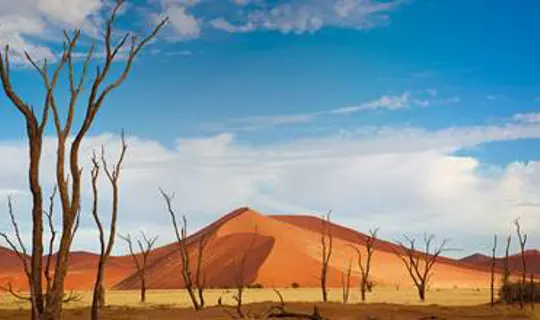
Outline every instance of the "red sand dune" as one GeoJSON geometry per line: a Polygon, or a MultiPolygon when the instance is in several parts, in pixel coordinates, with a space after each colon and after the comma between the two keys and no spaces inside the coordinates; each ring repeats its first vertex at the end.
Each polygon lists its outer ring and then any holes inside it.
{"type": "MultiPolygon", "coordinates": [[[[96,274],[96,270],[99,258],[97,254],[85,252],[71,252],[69,259],[69,268],[65,284],[66,290],[88,290],[92,288],[96,274]]],[[[6,286],[10,283],[15,289],[24,291],[28,289],[28,285],[20,259],[13,251],[5,248],[0,248],[0,286],[6,286]]],[[[105,282],[106,287],[111,287],[135,271],[133,263],[125,257],[111,257],[107,266],[105,282]]],[[[53,255],[51,261],[51,270],[54,270],[54,261],[55,255],[53,255]]],[[[44,257],[44,268],[47,259],[48,258],[44,257]]]]}
{"type": "MultiPolygon", "coordinates": [[[[289,287],[296,282],[302,287],[319,287],[321,259],[320,232],[322,224],[320,218],[307,216],[266,216],[248,208],[240,208],[228,214],[192,235],[187,239],[187,247],[192,263],[192,274],[195,275],[195,264],[199,239],[204,236],[209,241],[204,253],[202,272],[207,288],[218,287],[234,287],[242,278],[245,284],[259,283],[267,287],[289,287]],[[244,268],[240,268],[244,259],[244,268]]],[[[489,267],[481,256],[460,260],[441,257],[435,265],[432,287],[484,287],[489,285],[489,267]]],[[[332,223],[330,228],[334,238],[334,249],[328,273],[328,286],[335,287],[341,286],[341,274],[352,261],[352,281],[358,283],[359,271],[356,262],[356,253],[351,246],[358,246],[365,256],[366,235],[332,223]]],[[[152,289],[172,289],[185,287],[181,275],[181,261],[177,244],[173,243],[156,249],[152,251],[147,272],[147,286],[152,289]]],[[[372,264],[372,278],[378,285],[401,286],[411,286],[409,275],[395,252],[400,250],[399,246],[387,241],[380,240],[377,244],[372,264]]],[[[85,252],[72,252],[70,258],[70,268],[66,282],[66,290],[91,290],[99,256],[85,252]]],[[[111,257],[106,272],[106,287],[117,289],[138,289],[139,282],[131,256],[111,257]]],[[[0,285],[10,281],[21,290],[27,287],[17,256],[9,250],[0,248],[0,285]]],[[[539,253],[530,251],[529,255],[536,271],[540,266],[539,253]]]]}
{"type": "MultiPolygon", "coordinates": [[[[540,274],[540,251],[536,250],[525,250],[525,258],[527,270],[529,273],[531,272],[537,275],[540,274]]],[[[483,267],[487,267],[491,265],[491,258],[492,257],[477,253],[459,260],[462,262],[483,267]]],[[[520,272],[522,269],[522,261],[521,254],[515,254],[508,257],[508,265],[510,270],[516,272],[520,272]]],[[[495,261],[495,266],[500,269],[502,269],[504,265],[504,257],[497,257],[495,261]]]]}
{"type": "MultiPolygon", "coordinates": [[[[247,283],[259,283],[265,286],[289,287],[294,281],[303,287],[315,287],[319,285],[321,257],[320,246],[320,232],[321,222],[317,217],[297,216],[265,216],[245,207],[222,218],[219,222],[200,231],[188,239],[188,251],[193,262],[196,256],[197,240],[202,235],[211,235],[212,239],[205,252],[206,256],[203,263],[202,272],[206,278],[207,287],[233,287],[240,274],[239,262],[248,248],[253,232],[257,230],[257,238],[253,249],[249,252],[244,275],[247,283]]],[[[353,264],[352,281],[358,281],[358,268],[356,264],[356,252],[349,246],[357,245],[364,251],[366,236],[350,229],[333,224],[331,229],[334,236],[334,253],[331,260],[328,277],[328,285],[336,287],[341,285],[341,271],[345,269],[352,258],[353,264]]],[[[441,258],[434,268],[433,287],[483,287],[488,285],[490,275],[487,268],[464,263],[448,258],[441,258]]],[[[377,246],[373,261],[373,279],[380,285],[393,285],[409,286],[411,282],[402,262],[395,256],[394,250],[399,250],[399,246],[382,240],[377,246]]],[[[171,250],[170,254],[154,261],[147,271],[149,288],[157,289],[179,288],[183,286],[181,275],[181,261],[178,253],[171,250]]],[[[118,289],[136,289],[139,284],[138,279],[132,275],[114,287],[118,289]]]]}

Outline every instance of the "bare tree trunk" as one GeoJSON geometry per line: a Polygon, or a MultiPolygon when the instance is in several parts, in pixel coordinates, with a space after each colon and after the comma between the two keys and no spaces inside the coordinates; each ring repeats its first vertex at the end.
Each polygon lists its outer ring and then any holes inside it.
{"type": "Polygon", "coordinates": [[[99,312],[100,308],[105,305],[105,299],[104,295],[105,295],[103,286],[104,272],[104,268],[101,262],[98,265],[96,280],[93,289],[93,294],[91,308],[91,320],[95,320],[100,318],[99,312]]]}
{"type": "Polygon", "coordinates": [[[329,265],[333,249],[333,239],[331,231],[330,220],[331,210],[326,215],[321,218],[322,225],[321,238],[322,255],[321,268],[321,273],[320,282],[323,302],[327,302],[328,300],[327,281],[327,277],[329,265]]]}
{"type": "Polygon", "coordinates": [[[146,302],[146,283],[145,278],[143,275],[141,282],[140,299],[141,302],[144,303],[146,302]]]}
{"type": "Polygon", "coordinates": [[[534,281],[534,273],[531,273],[530,276],[530,299],[531,307],[534,311],[535,307],[535,299],[536,299],[535,295],[536,287],[534,281]]]}
{"type": "MultiPolygon", "coordinates": [[[[39,179],[39,170],[41,158],[42,138],[43,132],[39,133],[35,132],[29,130],[29,143],[30,157],[29,180],[33,200],[32,209],[32,219],[33,223],[32,238],[31,277],[31,290],[35,296],[34,301],[37,314],[42,314],[44,310],[44,304],[42,292],[42,283],[43,231],[43,199],[41,187],[39,179]]],[[[37,320],[34,313],[32,313],[32,319],[37,320]]]]}
{"type": "Polygon", "coordinates": [[[497,235],[495,235],[494,238],[494,243],[492,251],[491,268],[491,281],[490,285],[491,293],[491,306],[493,307],[495,303],[495,276],[495,265],[496,259],[497,239],[497,235]]]}
{"type": "Polygon", "coordinates": [[[522,234],[521,228],[518,218],[514,222],[516,229],[516,233],[517,233],[520,246],[521,254],[522,270],[522,274],[519,288],[520,300],[520,308],[523,309],[525,304],[525,288],[527,280],[527,272],[525,252],[525,248],[527,240],[527,234],[522,234]]]}
{"type": "Polygon", "coordinates": [[[105,293],[104,282],[106,269],[105,269],[116,239],[116,228],[118,216],[119,198],[119,180],[123,163],[127,149],[124,133],[122,131],[121,138],[121,149],[120,156],[116,164],[111,168],[109,168],[105,155],[104,147],[101,148],[101,163],[108,179],[108,181],[112,188],[112,195],[113,199],[111,217],[109,228],[109,237],[106,242],[103,224],[98,213],[98,188],[97,183],[99,176],[100,168],[100,164],[94,152],[92,159],[93,167],[91,173],[92,190],[93,196],[92,214],[99,232],[100,248],[100,252],[97,275],[95,282],[92,303],[92,320],[99,320],[99,309],[105,305],[105,293]]]}
{"type": "Polygon", "coordinates": [[[425,302],[426,291],[426,287],[424,283],[420,284],[417,289],[419,290],[418,291],[419,297],[422,302],[425,302]]]}
{"type": "Polygon", "coordinates": [[[348,303],[350,292],[350,284],[352,267],[352,263],[350,260],[349,263],[348,268],[346,274],[342,271],[341,275],[342,285],[342,293],[343,303],[346,304],[348,303]]]}

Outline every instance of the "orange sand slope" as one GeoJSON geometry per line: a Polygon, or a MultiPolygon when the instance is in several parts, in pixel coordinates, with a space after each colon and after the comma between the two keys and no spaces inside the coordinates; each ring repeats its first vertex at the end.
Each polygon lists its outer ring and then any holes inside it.
{"type": "MultiPolygon", "coordinates": [[[[208,288],[215,287],[233,287],[238,280],[243,278],[246,283],[258,283],[268,287],[289,287],[295,282],[304,287],[315,287],[319,285],[321,260],[320,233],[321,222],[318,218],[302,216],[266,216],[246,207],[235,211],[191,237],[188,242],[188,249],[192,262],[196,259],[198,239],[203,235],[211,238],[206,250],[202,270],[208,288]],[[240,269],[242,257],[247,254],[244,270],[240,269]],[[255,230],[257,234],[252,247],[249,251],[255,230]]],[[[352,282],[357,283],[359,275],[355,251],[350,245],[358,245],[365,255],[365,235],[337,225],[332,225],[332,233],[334,237],[334,252],[331,259],[328,277],[328,285],[336,287],[341,286],[341,272],[346,269],[351,259],[353,265],[352,282]]],[[[489,271],[485,267],[468,264],[447,258],[441,258],[434,268],[433,287],[484,287],[489,285],[489,271]]],[[[378,285],[410,286],[411,281],[401,261],[395,255],[394,250],[399,250],[398,246],[382,240],[377,246],[373,259],[372,278],[378,285]]],[[[170,253],[154,261],[147,271],[149,287],[155,289],[183,288],[180,257],[178,253],[171,249],[170,253]]],[[[134,274],[116,285],[115,289],[136,289],[140,283],[134,274]]],[[[196,274],[193,267],[192,274],[196,274]]]]}
{"type": "MultiPolygon", "coordinates": [[[[208,241],[204,254],[201,275],[207,288],[234,287],[239,281],[248,284],[259,283],[266,287],[290,287],[294,282],[303,287],[317,287],[320,283],[321,253],[321,220],[315,217],[303,216],[266,216],[248,208],[241,208],[232,212],[190,236],[187,241],[188,252],[192,263],[191,273],[195,277],[195,264],[201,236],[208,241]]],[[[352,260],[352,282],[358,284],[359,276],[356,252],[351,246],[358,246],[364,255],[366,235],[332,223],[331,230],[334,239],[332,255],[328,275],[328,286],[341,287],[341,274],[352,260]]],[[[489,285],[490,272],[485,265],[445,258],[440,258],[434,268],[432,287],[485,287],[489,285]]],[[[184,287],[181,272],[181,261],[177,243],[173,243],[156,249],[151,253],[147,276],[147,284],[150,289],[174,289],[184,287]]],[[[411,280],[401,261],[394,252],[400,248],[392,243],[380,240],[377,245],[372,264],[372,279],[379,285],[411,287],[411,280]]],[[[66,283],[66,290],[91,290],[99,257],[93,253],[73,252],[70,257],[70,266],[66,283]]],[[[131,256],[111,257],[106,273],[106,286],[115,289],[138,289],[139,281],[131,256]]],[[[23,290],[28,287],[16,255],[8,249],[0,249],[0,284],[12,283],[16,288],[23,290]]]]}

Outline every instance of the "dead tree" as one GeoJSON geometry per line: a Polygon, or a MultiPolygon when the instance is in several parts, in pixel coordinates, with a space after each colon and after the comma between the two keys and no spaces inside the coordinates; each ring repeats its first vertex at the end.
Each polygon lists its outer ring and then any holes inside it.
{"type": "Polygon", "coordinates": [[[398,242],[402,252],[395,251],[396,256],[403,262],[418,292],[419,297],[422,302],[425,301],[426,291],[432,276],[432,269],[438,257],[448,249],[446,248],[448,241],[447,239],[443,240],[439,246],[432,253],[431,246],[435,235],[425,235],[424,236],[424,248],[423,252],[417,251],[415,244],[415,239],[404,236],[407,243],[398,242]]]}
{"type": "MultiPolygon", "coordinates": [[[[30,285],[30,263],[27,249],[22,240],[20,230],[15,218],[12,200],[11,197],[8,197],[8,211],[12,228],[14,233],[15,241],[8,234],[0,232],[0,235],[17,256],[23,268],[23,270],[30,285]]],[[[44,212],[47,218],[50,232],[49,248],[45,266],[44,275],[46,282],[47,289],[49,289],[51,285],[50,268],[51,267],[52,253],[54,249],[54,242],[56,234],[53,218],[54,206],[54,199],[56,195],[57,188],[55,186],[49,198],[49,210],[44,212]]],[[[7,287],[0,287],[0,289],[8,293],[18,300],[30,302],[32,306],[35,304],[35,296],[32,291],[32,287],[30,286],[30,295],[27,297],[16,292],[11,283],[9,282],[7,287]]],[[[64,303],[68,303],[74,301],[81,301],[81,296],[72,292],[68,295],[63,294],[62,301],[64,303]]],[[[32,318],[37,318],[39,315],[36,308],[32,308],[32,318]]],[[[77,219],[75,228],[77,230],[79,221],[77,219]]]]}
{"type": "Polygon", "coordinates": [[[536,296],[535,297],[536,291],[536,286],[534,280],[534,273],[531,273],[530,276],[530,293],[529,300],[530,298],[531,307],[534,311],[535,308],[536,296]]]}
{"type": "Polygon", "coordinates": [[[519,219],[515,219],[514,223],[516,227],[516,231],[520,247],[521,254],[522,272],[520,284],[519,288],[520,302],[520,308],[523,309],[525,302],[525,288],[527,280],[527,270],[526,261],[525,250],[527,239],[527,234],[523,234],[520,226],[519,219]]]}
{"type": "Polygon", "coordinates": [[[295,312],[291,312],[286,310],[286,305],[283,297],[281,293],[277,289],[273,289],[280,301],[279,305],[272,305],[254,318],[261,319],[272,319],[276,318],[297,319],[320,320],[326,320],[327,318],[322,317],[318,308],[315,305],[312,314],[307,314],[295,312]]]}
{"type": "Polygon", "coordinates": [[[511,236],[509,235],[506,240],[505,256],[503,266],[503,276],[502,283],[503,287],[506,287],[509,283],[510,278],[509,261],[509,255],[511,243],[511,236]]]}
{"type": "Polygon", "coordinates": [[[491,293],[491,306],[493,307],[495,303],[495,267],[496,259],[497,239],[497,235],[494,235],[494,243],[492,251],[491,268],[491,281],[490,285],[491,293]]]}
{"type": "Polygon", "coordinates": [[[105,291],[104,287],[105,271],[106,265],[112,251],[116,237],[116,229],[118,216],[119,198],[119,180],[123,163],[127,149],[127,145],[125,141],[124,133],[122,131],[121,138],[122,143],[120,155],[117,161],[111,169],[106,159],[104,148],[101,148],[101,164],[106,175],[108,181],[112,188],[112,205],[108,235],[108,239],[105,239],[105,232],[104,227],[98,212],[98,181],[100,169],[100,162],[94,152],[91,160],[93,165],[91,172],[91,179],[93,199],[92,210],[92,215],[98,229],[100,245],[100,254],[98,262],[96,278],[94,285],[91,312],[91,318],[95,320],[99,319],[99,308],[105,305],[105,291]]]}
{"type": "Polygon", "coordinates": [[[350,291],[351,274],[352,270],[352,262],[350,261],[346,272],[342,271],[341,274],[342,291],[342,295],[343,303],[346,305],[349,299],[350,291]]]}
{"type": "Polygon", "coordinates": [[[377,235],[379,231],[379,228],[374,228],[369,230],[369,234],[365,242],[366,250],[366,258],[364,263],[360,249],[356,246],[351,246],[357,251],[358,266],[361,272],[360,286],[361,294],[361,298],[364,303],[366,300],[366,293],[371,290],[368,289],[372,284],[370,277],[371,264],[373,255],[375,251],[374,247],[377,241],[377,235]]]}
{"type": "Polygon", "coordinates": [[[320,283],[321,287],[323,302],[327,302],[328,298],[327,283],[327,277],[330,261],[332,255],[333,247],[333,237],[331,231],[330,221],[331,211],[321,217],[322,226],[321,235],[321,249],[322,247],[321,255],[322,253],[321,270],[320,283]]]}
{"type": "Polygon", "coordinates": [[[137,274],[140,280],[140,302],[145,303],[146,301],[146,272],[148,263],[148,259],[151,252],[158,238],[159,237],[148,237],[145,233],[141,231],[141,238],[136,240],[140,251],[138,255],[134,250],[133,242],[130,235],[125,236],[119,235],[121,239],[122,239],[127,243],[129,251],[134,261],[137,270],[137,274]],[[140,255],[142,259],[137,258],[139,254],[140,255]]]}
{"type": "Polygon", "coordinates": [[[149,35],[141,39],[128,33],[121,37],[116,44],[113,44],[113,28],[117,15],[123,4],[123,0],[118,0],[105,24],[105,30],[103,38],[105,55],[101,67],[97,66],[95,76],[92,80],[82,122],[79,128],[73,131],[76,107],[86,79],[87,72],[94,55],[94,45],[89,49],[84,60],[79,80],[75,80],[74,55],[81,33],[78,28],[72,33],[64,32],[65,37],[63,51],[51,74],[46,60],[40,65],[26,52],[26,58],[39,74],[43,81],[46,91],[42,111],[38,116],[34,107],[29,104],[16,91],[11,83],[9,45],[0,55],[0,78],[4,92],[15,107],[25,119],[27,138],[29,149],[29,185],[32,196],[32,250],[28,276],[32,295],[32,319],[61,319],[64,296],[64,281],[67,273],[69,253],[80,208],[82,170],[79,163],[80,148],[107,96],[124,82],[131,70],[134,61],[141,51],[155,36],[166,23],[166,19],[162,20],[149,35]],[[49,292],[43,292],[44,287],[42,282],[44,241],[43,236],[43,198],[40,177],[41,158],[43,143],[43,136],[51,112],[57,136],[56,165],[56,178],[61,206],[62,228],[58,230],[59,240],[52,283],[49,292]],[[69,88],[68,103],[63,125],[61,113],[64,109],[58,106],[54,92],[61,73],[67,65],[69,88]],[[107,83],[114,62],[118,60],[119,52],[127,52],[124,65],[117,78],[107,83]]]}
{"type": "Polygon", "coordinates": [[[187,220],[184,214],[182,217],[182,221],[179,227],[176,214],[172,206],[172,201],[174,197],[174,194],[170,195],[160,189],[161,194],[166,204],[167,209],[172,221],[173,226],[180,252],[182,265],[182,275],[186,289],[188,293],[194,309],[198,311],[204,307],[205,299],[204,301],[205,277],[201,270],[203,261],[204,249],[208,243],[209,235],[201,234],[199,236],[197,255],[197,259],[195,269],[195,286],[199,295],[195,295],[193,279],[191,272],[191,265],[190,256],[187,247],[187,220]]]}

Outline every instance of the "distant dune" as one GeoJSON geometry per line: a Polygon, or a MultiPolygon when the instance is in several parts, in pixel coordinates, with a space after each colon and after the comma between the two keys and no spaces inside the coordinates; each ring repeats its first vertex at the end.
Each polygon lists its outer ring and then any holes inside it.
{"type": "MultiPolygon", "coordinates": [[[[532,272],[536,275],[540,274],[540,251],[536,250],[525,250],[525,257],[526,265],[528,273],[532,272]]],[[[460,261],[466,263],[473,265],[485,267],[489,267],[491,264],[491,257],[478,253],[469,256],[461,259],[460,261]]],[[[520,272],[522,269],[522,261],[521,254],[515,254],[509,256],[508,263],[509,269],[514,272],[520,272]]],[[[502,269],[504,265],[504,257],[498,257],[495,261],[495,265],[497,269],[502,269]]]]}
{"type": "MultiPolygon", "coordinates": [[[[243,278],[245,283],[257,283],[267,287],[290,287],[294,282],[303,287],[318,287],[320,282],[321,250],[321,221],[318,217],[294,215],[284,216],[264,215],[248,208],[239,208],[190,236],[186,242],[191,261],[196,261],[199,237],[206,237],[209,241],[204,254],[202,272],[207,288],[234,287],[236,282],[243,278]],[[239,267],[245,255],[244,268],[239,267]]],[[[476,255],[459,260],[441,257],[435,265],[431,288],[448,288],[452,287],[469,288],[487,287],[489,283],[489,257],[476,255]]],[[[352,284],[358,284],[359,276],[356,253],[351,246],[358,246],[365,256],[366,235],[336,224],[330,224],[334,240],[334,248],[328,275],[328,286],[341,287],[341,273],[352,262],[352,284]]],[[[147,274],[147,285],[149,289],[175,289],[185,287],[181,275],[181,261],[177,244],[173,243],[151,251],[147,274]]],[[[372,278],[377,285],[408,287],[412,286],[408,273],[394,252],[401,250],[398,245],[380,239],[375,247],[372,265],[372,278]]],[[[98,258],[96,254],[85,252],[72,252],[70,258],[70,268],[66,282],[66,290],[92,290],[98,258]]],[[[111,257],[106,273],[106,286],[113,289],[125,290],[139,288],[139,281],[131,256],[111,257]]],[[[19,261],[14,252],[0,247],[0,283],[11,283],[20,290],[25,290],[27,286],[19,261]]],[[[540,255],[538,251],[529,251],[530,269],[540,271],[540,255]]],[[[512,268],[519,266],[519,257],[512,256],[512,268]]],[[[194,263],[191,272],[195,274],[194,263]]]]}

